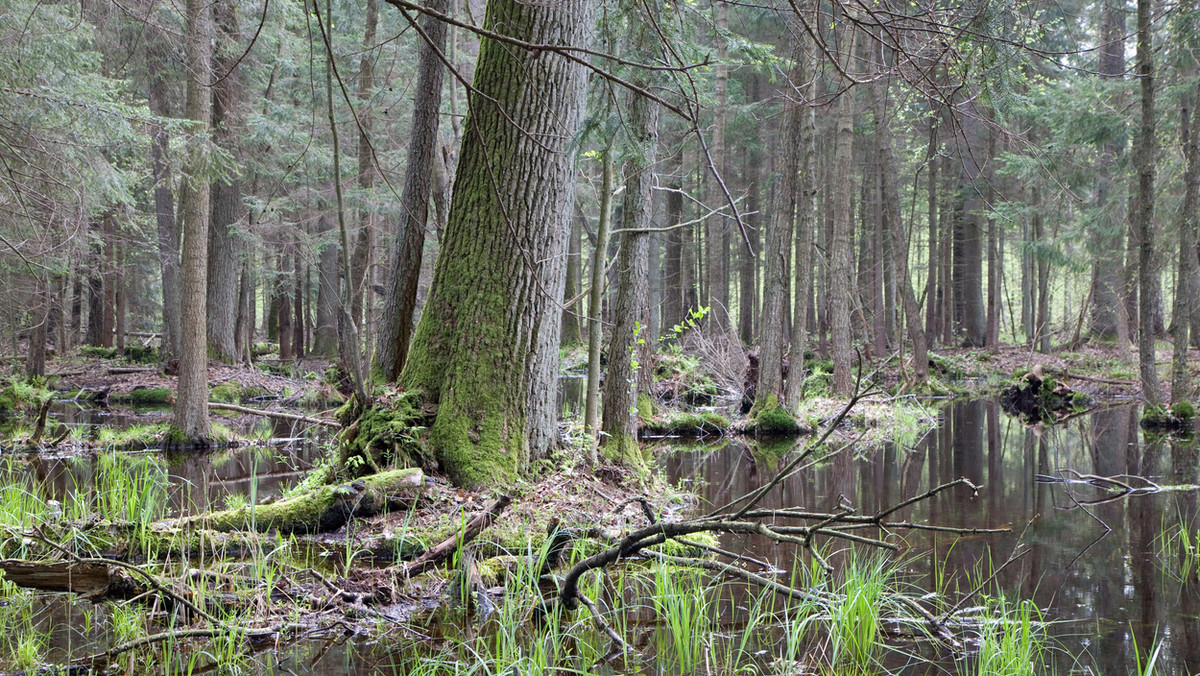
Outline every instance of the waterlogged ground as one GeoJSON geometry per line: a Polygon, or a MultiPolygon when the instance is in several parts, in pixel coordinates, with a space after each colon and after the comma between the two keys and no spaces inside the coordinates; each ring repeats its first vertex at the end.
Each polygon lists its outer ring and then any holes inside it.
{"type": "MultiPolygon", "coordinates": [[[[1022,598],[1034,601],[1030,627],[1050,637],[1034,671],[1016,668],[996,673],[1137,674],[1137,659],[1157,650],[1156,673],[1200,674],[1200,593],[1195,546],[1200,525],[1198,450],[1194,442],[1146,439],[1137,426],[1139,410],[1129,405],[1099,409],[1054,427],[1028,428],[989,401],[943,407],[939,426],[905,449],[890,445],[852,446],[779,485],[761,505],[870,514],[963,476],[981,487],[977,493],[957,488],[895,513],[895,519],[968,528],[1012,526],[1010,534],[958,535],[906,532],[895,584],[930,608],[948,607],[976,587],[951,622],[970,654],[1005,597],[1010,619],[1022,598]],[[1100,488],[1087,482],[1095,477],[1117,477],[1100,488]]],[[[642,567],[588,583],[613,626],[635,648],[632,659],[611,665],[598,662],[610,645],[582,612],[540,624],[528,603],[504,604],[484,622],[442,609],[408,609],[404,625],[381,617],[370,632],[353,634],[339,625],[286,645],[201,644],[184,649],[160,646],[159,672],[284,674],[537,673],[546,662],[570,673],[716,673],[815,674],[852,644],[827,638],[834,618],[819,615],[807,624],[780,600],[729,581],[714,587],[711,577],[642,567]]],[[[153,492],[171,514],[187,514],[278,494],[316,460],[316,445],[297,441],[294,428],[280,427],[269,432],[285,441],[205,454],[166,457],[156,452],[0,455],[0,476],[6,485],[24,485],[61,504],[87,493],[119,472],[157,483],[153,492]]],[[[0,599],[0,620],[9,636],[37,636],[40,662],[62,664],[100,649],[121,635],[155,625],[155,612],[136,605],[96,604],[63,593],[0,599]]],[[[659,442],[653,445],[671,479],[695,490],[710,504],[722,504],[767,482],[793,446],[724,441],[697,446],[659,442]]],[[[972,672],[976,666],[922,640],[902,639],[913,627],[885,621],[883,645],[867,652],[865,673],[943,674],[972,672]]],[[[720,546],[785,568],[798,559],[806,570],[812,561],[796,549],[755,538],[725,536],[720,546]]],[[[146,423],[145,411],[131,418],[78,416],[71,421],[94,438],[95,426],[146,423]]],[[[843,545],[827,543],[822,551],[837,568],[851,560],[843,545]]],[[[0,655],[0,672],[17,671],[18,655],[0,655]]],[[[128,664],[113,666],[109,673],[140,673],[128,664]]],[[[518,581],[514,596],[533,597],[518,581]]],[[[789,574],[778,569],[769,573],[787,583],[789,574]]],[[[7,642],[14,654],[21,642],[7,642]]]]}
{"type": "MultiPolygon", "coordinates": [[[[906,450],[889,445],[851,448],[820,466],[788,480],[766,502],[773,507],[801,505],[833,511],[842,502],[867,515],[963,475],[982,487],[977,495],[955,490],[924,502],[902,514],[908,519],[962,527],[1013,526],[1011,534],[960,537],[909,533],[903,558],[911,582],[931,592],[949,588],[971,589],[994,572],[996,581],[970,603],[975,606],[1002,592],[1012,599],[1033,599],[1049,624],[1051,665],[1060,673],[1138,674],[1135,654],[1159,650],[1157,673],[1200,674],[1200,583],[1196,576],[1198,450],[1195,441],[1147,440],[1138,427],[1139,408],[1127,405],[1101,409],[1054,427],[1027,427],[999,410],[995,402],[977,401],[943,408],[940,427],[906,450]],[[1122,489],[1109,483],[1104,490],[1081,482],[1080,475],[1117,476],[1130,487],[1151,487],[1145,477],[1163,490],[1119,497],[1122,489]],[[1014,552],[1023,553],[1016,561],[997,571],[1014,552]]],[[[670,474],[695,486],[709,501],[717,505],[753,489],[773,474],[774,457],[757,446],[733,442],[673,455],[665,462],[670,474]]],[[[794,552],[752,538],[727,538],[726,546],[786,561],[794,552]]],[[[908,659],[895,653],[883,662],[893,669],[908,659]]],[[[930,667],[914,665],[909,673],[925,673],[930,667]]]]}

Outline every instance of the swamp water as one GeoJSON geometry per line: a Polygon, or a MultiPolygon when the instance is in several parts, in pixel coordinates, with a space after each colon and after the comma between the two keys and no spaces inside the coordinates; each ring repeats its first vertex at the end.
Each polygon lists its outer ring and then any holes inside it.
{"type": "MultiPolygon", "coordinates": [[[[955,631],[962,639],[986,632],[978,622],[994,615],[998,598],[1031,599],[1042,613],[1031,620],[1051,637],[1037,664],[990,673],[1131,674],[1157,650],[1156,673],[1200,674],[1200,580],[1196,579],[1200,512],[1196,490],[1173,490],[1200,482],[1196,443],[1143,438],[1134,405],[1097,410],[1053,427],[1029,428],[1002,412],[993,401],[949,405],[940,413],[940,425],[908,449],[885,445],[852,447],[780,484],[759,506],[835,511],[844,506],[869,515],[962,476],[982,487],[976,495],[961,486],[896,512],[894,519],[968,528],[1012,526],[1011,533],[964,536],[916,531],[903,532],[906,549],[894,556],[905,591],[933,608],[937,592],[954,599],[979,586],[983,589],[963,603],[976,624],[955,631]],[[1145,487],[1142,476],[1164,489],[1120,496],[1113,483],[1097,489],[1080,475],[1118,477],[1126,486],[1145,487]],[[1014,551],[1023,555],[1002,566],[1014,551]]],[[[160,646],[157,671],[335,675],[427,673],[533,674],[544,661],[563,668],[554,673],[895,673],[916,674],[977,673],[974,661],[957,661],[927,642],[889,639],[871,655],[869,668],[822,670],[831,649],[823,618],[805,638],[792,636],[798,624],[776,600],[770,622],[755,613],[771,597],[729,581],[715,588],[702,579],[650,568],[591,589],[603,606],[623,605],[627,610],[607,616],[639,655],[626,663],[594,665],[609,645],[583,612],[561,622],[567,631],[552,638],[528,621],[527,608],[506,616],[505,603],[479,632],[469,623],[451,624],[442,613],[414,616],[407,628],[381,620],[377,636],[346,638],[338,629],[279,647],[261,646],[247,659],[241,645],[215,642],[174,654],[160,646]],[[702,635],[669,626],[690,613],[702,635]],[[779,660],[789,645],[802,645],[798,660],[779,660]],[[806,661],[804,651],[825,657],[806,661]]],[[[316,456],[312,445],[286,443],[168,459],[156,453],[122,454],[123,469],[149,464],[171,513],[189,513],[255,496],[262,500],[298,479],[316,456]]],[[[22,600],[0,600],[0,619],[12,653],[21,649],[20,635],[37,636],[40,660],[63,665],[106,646],[128,621],[129,606],[97,605],[65,595],[43,594],[22,600]]],[[[767,482],[791,447],[724,440],[710,445],[652,443],[668,475],[712,504],[722,504],[767,482]]],[[[88,491],[103,470],[94,457],[7,456],[3,482],[27,482],[62,503],[75,491],[88,491]]],[[[784,566],[806,554],[761,538],[726,535],[720,546],[784,566]]],[[[821,549],[836,567],[846,566],[845,545],[834,542],[821,549]]],[[[19,660],[0,652],[0,674],[19,660]]],[[[126,673],[115,664],[109,673],[126,673]]]]}

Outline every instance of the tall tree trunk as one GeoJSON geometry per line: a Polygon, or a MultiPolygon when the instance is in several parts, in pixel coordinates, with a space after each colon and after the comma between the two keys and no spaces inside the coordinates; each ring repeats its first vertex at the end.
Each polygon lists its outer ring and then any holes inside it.
{"type": "MultiPolygon", "coordinates": [[[[202,153],[190,153],[185,165],[186,170],[180,193],[183,239],[181,309],[181,343],[179,371],[172,434],[174,440],[184,443],[205,443],[209,436],[206,337],[206,287],[208,242],[209,184],[201,175],[202,153]]],[[[186,90],[185,117],[194,122],[199,130],[208,131],[211,121],[211,99],[206,87],[212,80],[210,49],[211,31],[208,5],[201,0],[186,0],[187,61],[189,77],[186,90]]]]}
{"type": "MultiPolygon", "coordinates": [[[[756,387],[755,413],[767,406],[772,395],[778,402],[786,402],[782,372],[783,353],[786,344],[784,319],[789,281],[786,275],[785,259],[791,255],[794,223],[800,188],[801,157],[807,150],[803,145],[801,128],[806,122],[807,107],[792,97],[785,95],[779,133],[779,149],[777,188],[763,252],[764,264],[764,278],[762,320],[758,376],[756,387]]],[[[799,87],[805,78],[802,49],[797,47],[792,50],[793,65],[786,82],[799,87]]],[[[790,376],[803,379],[803,355],[792,355],[790,376]]],[[[800,324],[793,331],[793,341],[804,331],[800,324]]]]}
{"type": "MultiPolygon", "coordinates": [[[[373,129],[373,111],[369,101],[375,86],[374,67],[377,56],[375,46],[378,17],[378,0],[367,0],[363,46],[364,50],[360,60],[357,97],[359,104],[356,109],[359,129],[357,149],[358,173],[358,186],[361,192],[368,195],[373,191],[375,183],[375,167],[370,136],[373,129]]],[[[368,203],[359,208],[357,237],[352,256],[350,285],[351,295],[351,313],[357,325],[363,327],[365,335],[373,335],[368,324],[370,295],[367,291],[367,273],[371,265],[375,243],[374,229],[375,225],[374,211],[368,203]]]]}
{"type": "MultiPolygon", "coordinates": [[[[486,38],[481,46],[446,231],[429,297],[399,381],[406,390],[423,392],[426,404],[438,406],[428,443],[456,484],[473,487],[511,481],[530,459],[543,457],[558,440],[556,389],[567,224],[574,198],[574,135],[581,121],[585,80],[583,66],[555,54],[514,51],[509,46],[486,38]]],[[[590,43],[592,3],[586,0],[528,3],[517,0],[490,0],[484,26],[536,44],[557,44],[586,47],[590,43]]]]}
{"type": "Polygon", "coordinates": [[[1155,78],[1151,39],[1151,0],[1137,0],[1137,72],[1140,83],[1141,103],[1141,127],[1135,153],[1135,162],[1138,178],[1138,206],[1136,214],[1139,243],[1138,251],[1139,323],[1138,339],[1142,392],[1147,407],[1161,406],[1161,396],[1155,362],[1154,291],[1158,286],[1153,258],[1153,215],[1155,204],[1154,188],[1156,147],[1154,110],[1155,78]]]}
{"type": "Polygon", "coordinates": [[[294,330],[292,325],[293,316],[290,290],[291,284],[289,280],[295,280],[291,273],[289,260],[282,250],[277,257],[277,273],[275,291],[272,304],[276,318],[277,334],[280,347],[279,352],[281,361],[291,361],[294,357],[293,344],[294,330]]]}
{"type": "Polygon", "coordinates": [[[571,220],[568,244],[568,256],[564,297],[562,340],[563,346],[577,346],[582,345],[579,310],[583,304],[578,302],[571,302],[581,293],[582,265],[582,248],[583,214],[577,202],[574,216],[571,220]]]}
{"type": "Polygon", "coordinates": [[[333,225],[327,215],[323,214],[318,219],[317,227],[318,243],[320,249],[318,268],[318,292],[314,338],[310,352],[313,356],[326,359],[337,359],[339,352],[338,310],[339,304],[339,264],[340,250],[337,243],[333,225]]]}
{"type": "MultiPolygon", "coordinates": [[[[832,206],[833,225],[829,259],[831,285],[833,384],[835,395],[848,396],[853,386],[852,367],[853,348],[850,323],[851,289],[853,271],[850,246],[850,232],[853,227],[852,181],[851,170],[853,142],[854,100],[852,89],[839,95],[835,107],[836,124],[832,184],[836,186],[832,206]]],[[[857,34],[852,25],[842,29],[843,36],[839,43],[849,45],[842,47],[842,60],[849,65],[857,34]]]]}
{"type": "Polygon", "coordinates": [[[115,247],[119,228],[116,224],[115,210],[109,212],[102,222],[103,250],[103,258],[101,269],[104,280],[101,308],[101,321],[100,346],[107,348],[113,347],[113,342],[115,326],[115,312],[117,284],[115,247]]]}
{"type": "Polygon", "coordinates": [[[920,310],[916,298],[908,268],[908,248],[902,221],[899,192],[891,140],[891,131],[886,114],[887,106],[888,79],[878,78],[873,87],[874,116],[877,127],[875,136],[878,148],[881,182],[882,215],[887,235],[887,245],[895,264],[900,296],[903,304],[904,321],[913,344],[912,361],[915,381],[920,385],[928,381],[929,372],[926,336],[922,326],[920,310]]]}
{"type": "Polygon", "coordinates": [[[25,373],[27,377],[43,377],[45,373],[47,329],[50,305],[50,301],[45,282],[39,279],[35,281],[34,302],[30,315],[33,323],[28,332],[28,347],[25,362],[25,373]]]}
{"type": "Polygon", "coordinates": [[[1195,92],[1181,94],[1180,136],[1186,162],[1184,201],[1179,226],[1178,272],[1173,311],[1173,350],[1171,402],[1187,401],[1191,399],[1192,384],[1187,362],[1191,313],[1191,305],[1195,302],[1190,289],[1196,264],[1195,253],[1195,231],[1197,198],[1200,191],[1200,157],[1195,139],[1196,125],[1200,118],[1194,110],[1200,102],[1200,77],[1193,76],[1198,81],[1195,92]],[[1188,101],[1194,94],[1195,100],[1188,101]]]}
{"type": "MultiPolygon", "coordinates": [[[[1092,253],[1094,257],[1089,324],[1089,337],[1109,339],[1118,338],[1118,332],[1127,334],[1127,327],[1118,330],[1122,299],[1121,286],[1121,266],[1112,264],[1113,252],[1120,252],[1124,246],[1124,214],[1119,200],[1109,200],[1122,146],[1115,140],[1103,143],[1098,169],[1097,183],[1093,205],[1096,216],[1091,233],[1092,253]]],[[[1103,0],[1101,11],[1099,73],[1110,78],[1119,78],[1125,73],[1126,67],[1124,50],[1126,29],[1124,3],[1113,0],[1103,0]]]]}
{"type": "MultiPolygon", "coordinates": [[[[641,346],[647,343],[646,331],[649,321],[649,233],[653,212],[652,192],[656,157],[658,109],[657,104],[635,93],[631,93],[627,113],[629,156],[624,165],[623,229],[621,250],[617,262],[617,291],[613,329],[605,386],[602,429],[607,437],[601,447],[605,456],[632,467],[645,467],[637,440],[639,376],[653,367],[642,353],[641,346]]],[[[644,44],[648,37],[644,35],[639,42],[644,44]]],[[[643,26],[641,32],[646,33],[649,29],[643,26]]]]}
{"type": "Polygon", "coordinates": [[[938,170],[939,162],[937,154],[937,115],[932,100],[929,120],[929,132],[926,156],[927,182],[928,240],[927,267],[928,272],[925,295],[925,332],[929,343],[935,342],[939,334],[938,327],[941,287],[945,281],[939,276],[940,256],[938,238],[938,170]]]}
{"type": "MultiPolygon", "coordinates": [[[[809,317],[814,309],[812,301],[812,287],[814,279],[813,248],[816,219],[815,204],[817,189],[816,175],[815,114],[810,106],[796,111],[798,118],[794,130],[799,156],[795,189],[795,263],[793,272],[795,289],[793,299],[789,366],[784,400],[791,411],[797,411],[803,396],[805,354],[810,324],[809,317]]],[[[806,48],[807,40],[802,39],[793,52],[797,71],[793,80],[805,101],[812,101],[813,86],[811,74],[815,69],[814,61],[806,48]]]]}
{"type": "MultiPolygon", "coordinates": [[[[705,257],[708,294],[706,303],[710,309],[710,320],[718,330],[728,333],[732,331],[732,325],[725,240],[727,228],[723,216],[712,216],[705,221],[705,257]]],[[[714,2],[717,58],[714,68],[714,105],[713,130],[708,148],[709,154],[721,177],[727,176],[726,117],[728,70],[726,63],[727,49],[724,33],[728,25],[728,5],[724,2],[714,2]]],[[[710,177],[708,195],[709,205],[715,207],[724,203],[726,199],[718,184],[717,177],[710,177]]]]}
{"type": "MultiPolygon", "coordinates": [[[[585,406],[585,432],[599,441],[600,408],[601,404],[600,391],[601,369],[603,300],[606,282],[605,273],[612,219],[613,176],[611,156],[613,151],[610,146],[600,149],[601,180],[598,224],[591,268],[591,282],[588,307],[588,369],[585,406]]],[[[588,461],[596,461],[593,456],[588,461]]]]}
{"type": "MultiPolygon", "coordinates": [[[[447,27],[443,22],[428,17],[422,19],[420,24],[428,42],[423,41],[419,48],[418,74],[413,117],[401,204],[402,215],[397,248],[392,261],[391,277],[381,321],[375,368],[377,376],[388,382],[394,381],[404,368],[413,334],[418,287],[429,207],[432,171],[438,136],[438,113],[440,108],[444,67],[438,55],[445,50],[447,27]]],[[[445,12],[448,0],[430,0],[430,8],[439,12],[445,12]]],[[[472,114],[479,115],[479,107],[472,104],[472,114]]],[[[493,102],[482,102],[481,106],[494,106],[493,102]]],[[[484,183],[479,189],[488,189],[484,183]]]]}
{"type": "MultiPolygon", "coordinates": [[[[180,347],[180,234],[176,216],[170,174],[170,164],[168,160],[169,134],[165,126],[156,123],[151,129],[151,161],[156,219],[157,249],[162,281],[162,331],[160,360],[165,364],[178,359],[180,347]]],[[[171,116],[167,91],[167,79],[162,70],[166,57],[160,37],[154,36],[147,52],[146,62],[148,77],[148,104],[152,113],[163,118],[171,116]]]]}
{"type": "MultiPolygon", "coordinates": [[[[235,332],[238,295],[239,250],[241,238],[237,231],[244,214],[240,180],[232,178],[213,182],[211,189],[211,223],[209,231],[206,310],[208,351],[213,358],[228,364],[237,363],[239,356],[235,332]]],[[[243,88],[235,64],[241,55],[240,34],[236,4],[232,2],[219,2],[212,5],[216,36],[213,72],[218,81],[211,87],[213,135],[215,143],[237,157],[239,147],[239,110],[243,88]]]]}
{"type": "MultiPolygon", "coordinates": [[[[662,312],[662,323],[667,330],[680,324],[684,319],[684,313],[695,308],[684,305],[684,241],[688,232],[683,228],[675,228],[666,233],[663,279],[664,297],[662,312]]],[[[675,225],[683,221],[683,186],[682,179],[684,150],[676,144],[671,167],[663,178],[667,188],[665,203],[666,220],[668,225],[675,225]]]]}

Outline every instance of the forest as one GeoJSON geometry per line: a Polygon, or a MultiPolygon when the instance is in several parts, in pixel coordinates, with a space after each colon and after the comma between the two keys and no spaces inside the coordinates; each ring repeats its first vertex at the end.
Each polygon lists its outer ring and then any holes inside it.
{"type": "Polygon", "coordinates": [[[46,674],[925,674],[1200,673],[1200,454],[1194,430],[1200,341],[1200,3],[1188,1],[800,0],[184,0],[5,0],[0,14],[0,676],[46,674]]]}

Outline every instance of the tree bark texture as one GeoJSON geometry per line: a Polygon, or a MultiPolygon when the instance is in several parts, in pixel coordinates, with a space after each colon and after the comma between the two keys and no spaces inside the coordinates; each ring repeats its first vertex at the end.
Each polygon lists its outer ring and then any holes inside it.
{"type": "Polygon", "coordinates": [[[326,359],[336,359],[338,355],[339,259],[340,251],[332,223],[327,215],[322,214],[318,219],[317,232],[320,251],[318,258],[318,294],[315,321],[315,328],[311,352],[314,356],[326,359]]]}
{"type": "MultiPolygon", "coordinates": [[[[185,164],[185,177],[180,193],[183,235],[181,310],[181,339],[180,362],[173,425],[177,442],[184,444],[204,443],[209,436],[206,337],[206,288],[208,241],[209,183],[200,177],[200,169],[203,165],[202,151],[198,148],[192,151],[185,164]]],[[[187,59],[190,76],[187,82],[185,116],[197,124],[199,130],[208,130],[211,119],[211,99],[204,87],[213,80],[210,53],[211,30],[208,5],[201,0],[186,0],[187,59]]]]}
{"type": "MultiPolygon", "coordinates": [[[[848,396],[854,383],[851,371],[853,350],[850,320],[853,269],[850,238],[853,225],[853,194],[851,169],[853,144],[854,98],[852,88],[838,96],[834,114],[836,122],[832,183],[834,192],[832,203],[832,241],[829,249],[831,317],[832,331],[833,389],[838,396],[848,396]]],[[[851,27],[843,29],[843,43],[850,43],[842,48],[845,62],[849,62],[857,32],[851,27]]]]}
{"type": "MultiPolygon", "coordinates": [[[[467,487],[512,480],[531,458],[541,458],[557,441],[556,385],[567,231],[574,191],[574,136],[582,118],[585,68],[556,54],[524,52],[485,38],[481,47],[442,252],[438,259],[432,288],[399,382],[407,389],[423,391],[427,403],[438,407],[430,432],[430,446],[454,481],[467,487]]],[[[582,0],[532,4],[511,0],[491,0],[484,26],[530,42],[584,46],[590,43],[592,3],[582,0]]]]}
{"type": "Polygon", "coordinates": [[[1195,255],[1195,230],[1197,197],[1200,192],[1200,160],[1198,156],[1195,135],[1198,117],[1195,111],[1196,104],[1200,102],[1200,77],[1196,77],[1198,84],[1194,93],[1181,94],[1180,136],[1186,162],[1184,179],[1185,187],[1182,213],[1179,223],[1179,243],[1177,280],[1173,311],[1173,350],[1171,399],[1173,403],[1190,400],[1192,385],[1187,363],[1187,356],[1192,305],[1195,301],[1190,288],[1196,264],[1195,255]],[[1196,100],[1188,100],[1194,95],[1196,100]]]}
{"type": "MultiPolygon", "coordinates": [[[[796,411],[803,396],[805,353],[808,341],[809,315],[813,312],[812,291],[814,277],[813,250],[815,222],[815,200],[817,192],[815,169],[815,114],[810,106],[798,111],[799,117],[795,131],[799,148],[798,183],[796,187],[794,293],[793,300],[789,368],[785,391],[785,401],[792,411],[796,411]]],[[[802,43],[793,53],[799,68],[798,79],[794,81],[804,99],[811,100],[813,87],[808,74],[814,71],[814,62],[802,43]]]]}
{"type": "MultiPolygon", "coordinates": [[[[211,189],[211,223],[209,231],[206,317],[209,355],[225,363],[235,363],[239,357],[236,330],[240,236],[237,230],[244,214],[240,178],[230,177],[213,182],[211,189]]],[[[211,88],[213,137],[217,145],[234,155],[238,154],[240,125],[237,116],[243,93],[239,70],[234,66],[241,54],[240,33],[235,2],[219,2],[212,5],[216,36],[213,75],[217,80],[211,88]]]]}
{"type": "Polygon", "coordinates": [[[1138,202],[1135,216],[1139,238],[1138,247],[1139,324],[1138,339],[1142,394],[1147,406],[1156,407],[1162,404],[1155,361],[1154,300],[1153,290],[1158,287],[1153,257],[1154,233],[1153,228],[1155,165],[1155,126],[1154,111],[1155,79],[1151,40],[1151,0],[1137,0],[1137,73],[1140,83],[1141,105],[1141,127],[1135,151],[1135,163],[1138,179],[1138,202]]]}
{"type": "Polygon", "coordinates": [[[617,291],[604,397],[602,430],[607,436],[602,448],[608,458],[636,467],[644,465],[637,442],[637,408],[639,371],[652,369],[651,363],[642,359],[640,341],[648,341],[649,307],[649,254],[650,234],[644,230],[650,226],[653,214],[652,194],[656,153],[658,108],[656,104],[632,92],[627,114],[629,154],[624,165],[623,229],[621,249],[617,261],[617,291]]]}
{"type": "MultiPolygon", "coordinates": [[[[376,356],[376,369],[379,377],[388,382],[394,381],[404,367],[413,333],[425,235],[427,225],[434,160],[438,139],[438,116],[441,100],[444,67],[437,53],[445,51],[447,28],[445,23],[427,17],[420,22],[427,41],[420,44],[414,111],[401,203],[402,221],[400,226],[397,249],[392,259],[392,272],[380,325],[380,334],[376,356]]],[[[444,12],[448,4],[447,0],[429,0],[433,11],[444,12]]],[[[479,106],[473,104],[472,111],[476,116],[481,112],[479,106]]]]}
{"type": "MultiPolygon", "coordinates": [[[[779,134],[778,179],[772,214],[763,251],[764,265],[762,322],[756,401],[764,401],[772,395],[784,402],[782,365],[785,342],[785,317],[788,285],[786,259],[791,255],[793,230],[800,186],[801,155],[807,151],[800,141],[807,107],[793,96],[785,96],[779,134]]],[[[793,66],[786,81],[797,87],[805,80],[802,49],[796,48],[792,50],[793,66]]],[[[793,356],[791,373],[796,377],[803,379],[803,358],[793,356]]],[[[799,324],[793,332],[793,339],[804,330],[799,324]]]]}
{"type": "MultiPolygon", "coordinates": [[[[1121,266],[1112,264],[1112,255],[1124,249],[1124,213],[1120,200],[1110,200],[1121,147],[1117,140],[1109,140],[1102,145],[1094,203],[1095,218],[1092,225],[1093,273],[1089,322],[1089,337],[1111,339],[1118,337],[1118,321],[1123,313],[1118,312],[1122,302],[1121,283],[1121,266]]],[[[1124,4],[1113,0],[1104,0],[1101,11],[1099,73],[1110,78],[1120,78],[1126,70],[1124,47],[1126,29],[1125,25],[1124,4]]],[[[1125,339],[1128,332],[1127,327],[1122,327],[1125,339]]]]}

